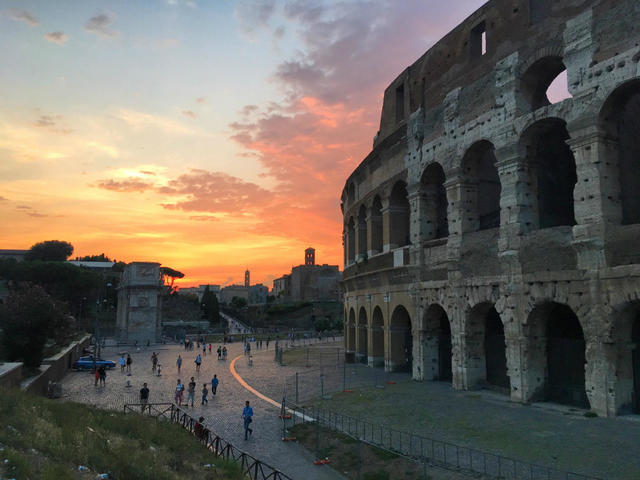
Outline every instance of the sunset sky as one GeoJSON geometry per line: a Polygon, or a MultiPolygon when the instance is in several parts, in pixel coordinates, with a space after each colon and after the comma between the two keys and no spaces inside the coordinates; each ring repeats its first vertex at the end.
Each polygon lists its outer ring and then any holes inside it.
{"type": "Polygon", "coordinates": [[[26,249],[38,241],[57,239],[72,242],[75,256],[103,253],[122,261],[156,261],[186,273],[183,285],[241,283],[246,267],[252,271],[252,283],[262,282],[271,287],[272,280],[304,261],[304,248],[315,246],[317,262],[342,265],[340,195],[345,179],[370,150],[378,126],[383,89],[404,69],[448,31],[486,1],[482,0],[348,0],[202,0],[0,1],[0,214],[3,220],[0,248],[26,249]]]}

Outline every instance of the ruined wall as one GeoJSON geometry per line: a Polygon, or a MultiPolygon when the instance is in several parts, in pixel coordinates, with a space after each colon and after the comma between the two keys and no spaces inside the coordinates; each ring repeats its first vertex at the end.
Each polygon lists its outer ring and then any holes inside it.
{"type": "Polygon", "coordinates": [[[542,399],[582,406],[607,416],[640,409],[640,382],[632,380],[640,368],[633,338],[640,329],[640,243],[640,218],[635,173],[640,170],[634,145],[640,131],[640,3],[634,0],[570,0],[564,1],[492,0],[469,17],[397,77],[385,91],[380,126],[373,149],[346,182],[342,198],[345,227],[345,343],[355,358],[392,369],[411,367],[415,379],[449,378],[456,389],[492,387],[523,403],[542,399]],[[546,94],[549,84],[566,69],[569,98],[552,105],[546,94]],[[391,196],[400,186],[406,190],[406,206],[391,196]],[[366,228],[350,228],[362,215],[366,211],[366,228]],[[399,220],[409,210],[408,231],[399,220]],[[410,360],[397,353],[410,347],[410,360]],[[486,37],[486,52],[477,40],[486,37]],[[407,233],[408,245],[397,243],[407,233]]]}

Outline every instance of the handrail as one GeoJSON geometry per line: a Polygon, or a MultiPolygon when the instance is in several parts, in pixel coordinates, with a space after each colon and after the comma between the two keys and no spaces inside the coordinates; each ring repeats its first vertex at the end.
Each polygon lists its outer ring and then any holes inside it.
{"type": "Polygon", "coordinates": [[[124,412],[147,414],[157,419],[165,419],[180,425],[191,433],[214,454],[219,457],[239,463],[243,474],[251,480],[293,480],[292,478],[240,449],[207,428],[203,428],[198,432],[194,431],[197,421],[187,413],[173,403],[124,404],[124,412]]]}

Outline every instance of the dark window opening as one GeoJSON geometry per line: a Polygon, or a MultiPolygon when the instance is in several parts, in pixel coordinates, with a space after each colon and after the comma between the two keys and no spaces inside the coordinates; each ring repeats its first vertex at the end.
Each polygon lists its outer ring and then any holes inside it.
{"type": "Polygon", "coordinates": [[[403,120],[405,115],[405,111],[404,107],[405,101],[404,84],[396,88],[396,122],[399,122],[403,120]]]}
{"type": "Polygon", "coordinates": [[[536,24],[543,21],[550,15],[551,11],[551,4],[550,0],[529,0],[530,24],[536,24]]]}
{"type": "Polygon", "coordinates": [[[486,26],[485,22],[482,22],[471,30],[471,54],[472,58],[481,57],[487,53],[487,35],[486,26]]]}

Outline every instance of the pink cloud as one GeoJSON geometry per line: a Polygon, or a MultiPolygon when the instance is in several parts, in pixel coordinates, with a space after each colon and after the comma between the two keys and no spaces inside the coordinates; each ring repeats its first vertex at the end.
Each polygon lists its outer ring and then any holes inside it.
{"type": "Polygon", "coordinates": [[[147,182],[133,178],[122,180],[115,180],[111,179],[102,181],[97,184],[97,187],[107,190],[118,192],[143,192],[152,188],[154,186],[147,182]]]}

